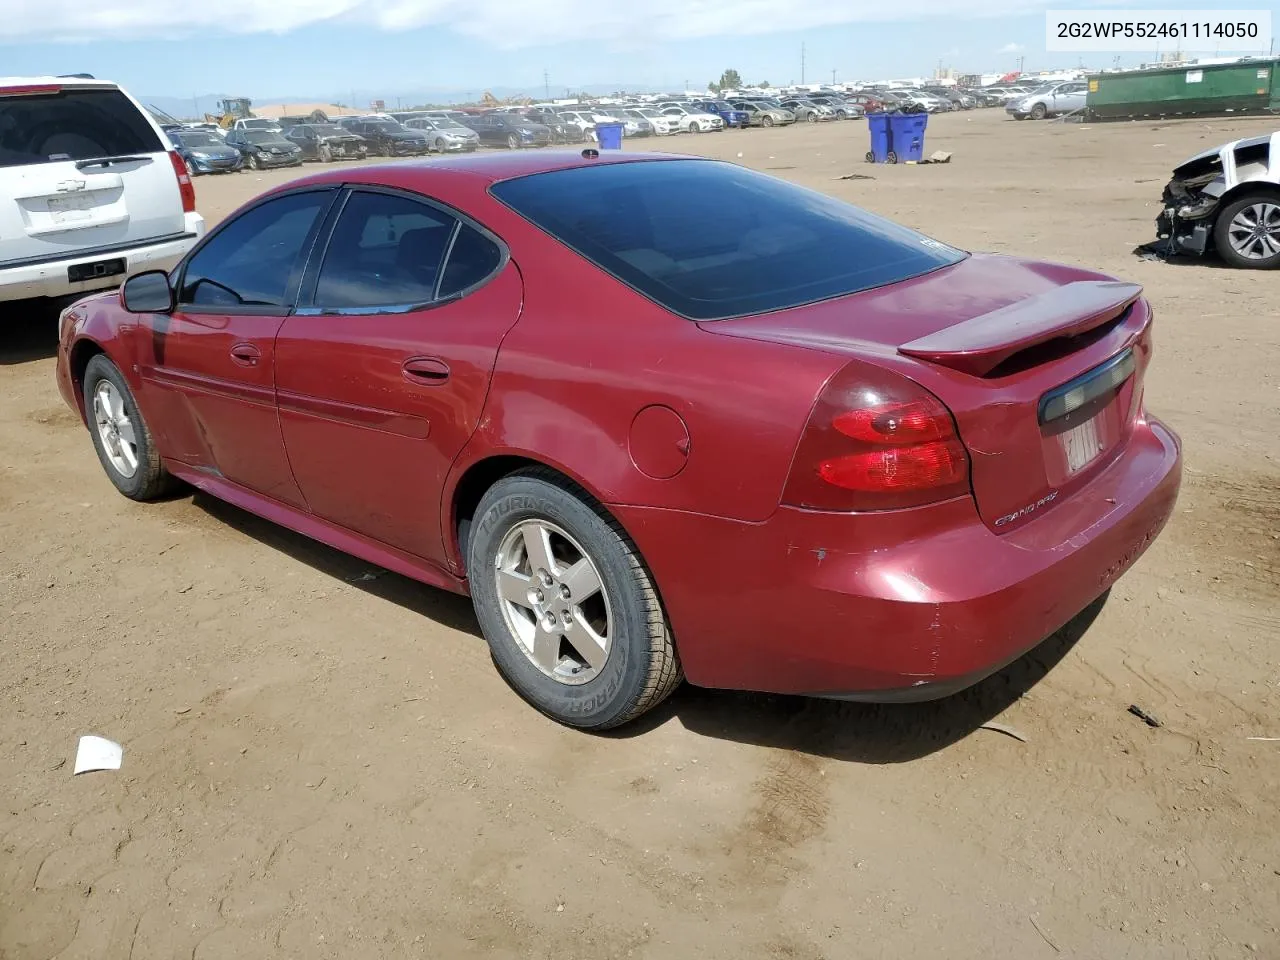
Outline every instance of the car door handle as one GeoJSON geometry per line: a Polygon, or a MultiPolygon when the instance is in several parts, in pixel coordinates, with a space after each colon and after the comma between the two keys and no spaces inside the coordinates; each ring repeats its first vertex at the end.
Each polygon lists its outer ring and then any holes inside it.
{"type": "Polygon", "coordinates": [[[441,384],[448,380],[450,373],[448,365],[441,360],[435,358],[421,357],[407,359],[403,364],[402,368],[405,378],[411,382],[433,385],[441,384]]]}
{"type": "Polygon", "coordinates": [[[261,358],[261,349],[254,344],[246,342],[241,342],[232,346],[230,352],[233,361],[239,365],[248,367],[255,366],[261,358]]]}

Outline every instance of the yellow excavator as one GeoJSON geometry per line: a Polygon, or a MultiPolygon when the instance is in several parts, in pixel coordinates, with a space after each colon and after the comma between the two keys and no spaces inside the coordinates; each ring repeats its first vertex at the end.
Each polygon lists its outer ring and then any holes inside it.
{"type": "Polygon", "coordinates": [[[251,103],[250,98],[228,98],[217,102],[218,114],[205,114],[205,121],[209,123],[215,123],[223,129],[230,129],[234,124],[236,120],[252,118],[251,103]]]}

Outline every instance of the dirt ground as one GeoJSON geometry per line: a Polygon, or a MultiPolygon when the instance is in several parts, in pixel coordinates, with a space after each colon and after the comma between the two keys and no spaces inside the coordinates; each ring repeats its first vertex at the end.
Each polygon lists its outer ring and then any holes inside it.
{"type": "MultiPolygon", "coordinates": [[[[972,691],[932,705],[880,707],[682,689],[648,720],[609,737],[572,732],[538,716],[507,688],[492,667],[468,603],[350,559],[198,494],[144,506],[120,498],[101,472],[84,429],[60,401],[53,382],[53,317],[26,304],[0,312],[0,695],[0,959],[192,957],[789,958],[1280,958],[1280,743],[1248,738],[1280,737],[1280,338],[1276,275],[1138,260],[1132,248],[1151,239],[1160,190],[1173,163],[1232,138],[1271,129],[1267,120],[1218,120],[1090,126],[1008,121],[996,110],[931,119],[928,146],[954,151],[950,166],[869,167],[863,123],[680,137],[661,147],[735,159],[884,213],[965,248],[1014,252],[1103,268],[1144,284],[1157,312],[1157,347],[1146,396],[1185,439],[1186,477],[1175,520],[1110,596],[1030,655],[972,691]],[[93,732],[125,744],[121,771],[71,777],[76,738],[93,732]],[[1017,729],[1027,742],[979,727],[992,719],[1017,729]],[[1163,721],[1155,730],[1126,711],[1133,703],[1163,721]]],[[[199,179],[199,206],[212,221],[292,171],[199,179]]]]}

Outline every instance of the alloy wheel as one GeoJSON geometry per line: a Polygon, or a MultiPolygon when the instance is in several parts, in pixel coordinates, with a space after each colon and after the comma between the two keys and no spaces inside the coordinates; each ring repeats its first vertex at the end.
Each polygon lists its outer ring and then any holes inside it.
{"type": "Polygon", "coordinates": [[[613,622],[609,596],[594,562],[577,541],[558,525],[543,519],[529,519],[515,525],[504,537],[495,556],[494,572],[502,618],[516,644],[534,666],[545,675],[563,684],[578,685],[598,677],[610,654],[613,622]]]}
{"type": "Polygon", "coordinates": [[[1280,205],[1268,202],[1257,202],[1238,211],[1231,221],[1227,231],[1230,245],[1242,257],[1252,260],[1261,260],[1273,257],[1280,253],[1280,205]]]}
{"type": "Polygon", "coordinates": [[[124,478],[131,478],[137,472],[139,461],[134,426],[125,409],[122,395],[110,381],[103,379],[96,385],[93,397],[93,411],[95,424],[107,458],[113,468],[124,478]]]}

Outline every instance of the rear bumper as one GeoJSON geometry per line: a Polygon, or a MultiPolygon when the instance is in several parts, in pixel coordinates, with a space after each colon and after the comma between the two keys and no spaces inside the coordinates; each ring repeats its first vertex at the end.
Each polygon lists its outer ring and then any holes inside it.
{"type": "Polygon", "coordinates": [[[117,287],[129,275],[145,270],[171,268],[186,254],[205,233],[205,221],[199,213],[187,213],[184,218],[184,234],[158,243],[139,242],[136,246],[114,246],[74,252],[65,258],[6,268],[0,265],[0,301],[40,297],[58,297],[117,287]],[[68,281],[68,267],[118,258],[126,259],[125,272],[110,277],[74,282],[68,281]]]}
{"type": "Polygon", "coordinates": [[[666,605],[688,679],[703,686],[883,701],[932,699],[965,688],[1030,650],[1094,601],[1144,552],[1172,514],[1181,478],[1180,446],[1175,435],[1153,418],[1137,424],[1128,449],[1081,492],[1010,534],[996,535],[979,519],[973,500],[962,498],[924,508],[863,514],[833,514],[781,508],[766,522],[753,524],[650,508],[612,507],[648,561],[666,605]]]}

